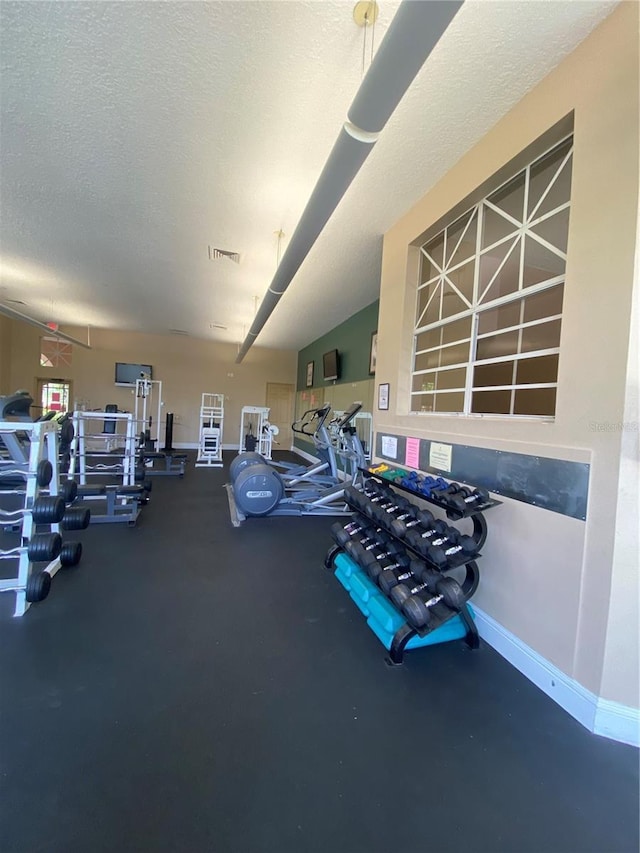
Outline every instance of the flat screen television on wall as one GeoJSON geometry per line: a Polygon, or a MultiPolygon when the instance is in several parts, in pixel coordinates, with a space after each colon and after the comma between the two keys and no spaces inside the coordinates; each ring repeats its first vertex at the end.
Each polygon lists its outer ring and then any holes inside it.
{"type": "Polygon", "coordinates": [[[339,359],[339,354],[337,349],[333,349],[323,355],[323,377],[325,381],[335,380],[339,379],[340,368],[339,359]]]}
{"type": "Polygon", "coordinates": [[[123,363],[115,363],[115,383],[117,386],[130,387],[135,387],[137,379],[144,378],[152,379],[152,366],[145,364],[123,363]]]}

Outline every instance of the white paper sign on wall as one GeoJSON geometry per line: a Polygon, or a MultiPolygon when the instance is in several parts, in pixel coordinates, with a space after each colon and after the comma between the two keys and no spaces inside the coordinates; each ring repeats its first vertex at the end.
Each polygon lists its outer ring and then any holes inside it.
{"type": "Polygon", "coordinates": [[[430,466],[446,472],[451,472],[452,456],[452,445],[444,444],[435,442],[431,442],[430,446],[429,461],[430,466]]]}
{"type": "Polygon", "coordinates": [[[390,436],[382,436],[381,443],[381,447],[382,455],[393,459],[397,459],[397,438],[390,436]]]}

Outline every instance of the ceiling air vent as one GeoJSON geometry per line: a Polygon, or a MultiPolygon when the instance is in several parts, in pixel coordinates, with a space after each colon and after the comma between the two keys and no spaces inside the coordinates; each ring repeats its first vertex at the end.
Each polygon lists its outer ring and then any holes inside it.
{"type": "Polygon", "coordinates": [[[221,249],[210,246],[208,246],[208,252],[209,260],[214,261],[226,258],[237,264],[240,262],[240,254],[236,252],[221,249]]]}
{"type": "Polygon", "coordinates": [[[187,336],[188,332],[186,330],[176,329],[172,329],[169,329],[169,332],[173,334],[178,335],[187,336]]]}
{"type": "Polygon", "coordinates": [[[228,326],[218,323],[209,323],[210,329],[219,329],[226,330],[228,326]]]}

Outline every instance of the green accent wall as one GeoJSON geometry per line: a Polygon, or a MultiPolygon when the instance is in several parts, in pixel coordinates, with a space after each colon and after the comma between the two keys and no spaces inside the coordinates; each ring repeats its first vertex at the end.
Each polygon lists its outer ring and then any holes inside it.
{"type": "Polygon", "coordinates": [[[307,365],[310,361],[314,361],[314,387],[329,387],[335,383],[324,381],[322,377],[322,357],[325,352],[335,348],[340,353],[340,378],[335,384],[351,383],[371,378],[369,371],[371,340],[372,333],[377,331],[379,300],[371,304],[298,352],[297,381],[297,391],[304,390],[306,386],[307,365]]]}

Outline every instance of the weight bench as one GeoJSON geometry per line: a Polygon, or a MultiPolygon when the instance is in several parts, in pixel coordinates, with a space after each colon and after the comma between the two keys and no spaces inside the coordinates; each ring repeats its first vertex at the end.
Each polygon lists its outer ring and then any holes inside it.
{"type": "Polygon", "coordinates": [[[185,472],[185,468],[187,457],[187,453],[176,453],[171,451],[161,452],[152,452],[142,451],[141,456],[141,460],[145,467],[145,475],[152,476],[174,476],[183,477],[185,472]],[[155,466],[156,460],[164,460],[164,468],[155,466]],[[147,462],[152,462],[151,467],[146,468],[147,462]]]}
{"type": "Polygon", "coordinates": [[[97,513],[92,508],[91,517],[91,522],[96,524],[125,522],[132,526],[136,524],[142,505],[148,502],[148,490],[142,485],[125,486],[121,485],[97,485],[95,486],[79,486],[76,502],[91,502],[99,500],[105,501],[104,513],[97,513]]]}

